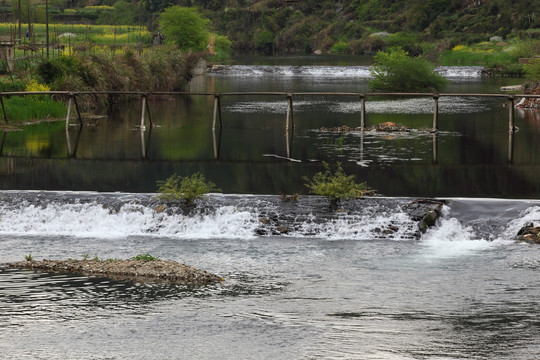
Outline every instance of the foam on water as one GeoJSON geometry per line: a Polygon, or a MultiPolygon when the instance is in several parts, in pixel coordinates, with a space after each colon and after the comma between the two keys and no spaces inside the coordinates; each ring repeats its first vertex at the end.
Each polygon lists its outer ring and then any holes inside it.
{"type": "Polygon", "coordinates": [[[408,215],[401,211],[391,212],[382,211],[381,213],[365,214],[341,215],[336,218],[326,222],[315,222],[316,218],[313,214],[309,220],[304,222],[296,229],[283,235],[290,237],[303,238],[308,237],[324,238],[331,241],[338,240],[371,240],[381,238],[388,240],[410,240],[416,226],[416,222],[412,221],[408,215]],[[396,225],[389,228],[389,224],[396,225]]]}
{"type": "Polygon", "coordinates": [[[449,216],[449,208],[445,207],[443,216],[439,222],[438,226],[428,230],[422,238],[422,244],[425,249],[425,256],[432,258],[445,258],[468,255],[473,255],[485,250],[514,243],[518,232],[525,225],[531,223],[540,224],[540,206],[532,206],[523,211],[515,219],[500,225],[501,230],[497,231],[495,227],[491,227],[491,233],[487,234],[482,230],[482,226],[493,220],[488,218],[481,220],[477,220],[468,224],[463,224],[459,219],[449,216]]]}
{"type": "MultiPolygon", "coordinates": [[[[366,113],[387,114],[393,113],[398,114],[432,114],[434,105],[433,100],[425,97],[408,98],[393,100],[378,100],[374,99],[366,102],[366,113]]],[[[485,101],[477,98],[463,97],[443,98],[439,99],[439,114],[461,114],[481,112],[485,111],[489,109],[485,101]]],[[[359,102],[339,102],[333,104],[331,110],[338,113],[349,113],[360,112],[361,106],[359,102]]]]}
{"type": "MultiPolygon", "coordinates": [[[[361,206],[354,206],[342,212],[330,212],[325,208],[320,208],[319,202],[307,199],[305,203],[288,208],[276,197],[260,197],[216,196],[200,208],[187,214],[179,209],[169,208],[161,212],[154,202],[147,202],[152,197],[143,197],[139,200],[90,200],[75,195],[61,198],[33,201],[31,196],[21,201],[16,195],[9,200],[0,202],[0,235],[33,236],[69,236],[83,238],[121,238],[133,236],[156,237],[166,237],[176,239],[254,239],[261,236],[278,235],[291,238],[319,238],[331,240],[410,240],[415,238],[418,230],[417,220],[413,220],[403,207],[403,199],[363,202],[361,206]]],[[[421,243],[427,257],[450,257],[471,254],[496,246],[513,242],[520,228],[529,223],[540,224],[540,206],[529,206],[512,220],[500,219],[492,226],[494,219],[473,219],[465,222],[451,215],[450,209],[447,205],[438,224],[421,236],[421,243]]]]}
{"type": "MultiPolygon", "coordinates": [[[[367,79],[371,78],[371,74],[369,70],[369,66],[321,66],[316,65],[308,66],[285,66],[263,65],[223,65],[211,70],[209,74],[216,74],[230,76],[257,76],[261,77],[268,76],[291,77],[306,77],[329,78],[344,78],[367,79]]],[[[461,79],[475,79],[481,77],[482,73],[482,67],[476,66],[438,66],[435,70],[440,74],[450,79],[454,78],[461,79]]]]}
{"type": "Polygon", "coordinates": [[[447,258],[459,256],[475,254],[479,251],[487,249],[494,245],[494,243],[477,237],[472,227],[461,224],[457,219],[453,218],[441,220],[439,226],[428,230],[422,238],[422,244],[424,247],[424,255],[429,258],[447,258]]]}
{"type": "Polygon", "coordinates": [[[245,211],[239,211],[233,206],[227,206],[221,207],[214,213],[206,215],[187,216],[180,214],[172,214],[160,213],[151,208],[135,204],[125,204],[117,212],[109,209],[98,203],[71,204],[61,203],[51,203],[44,207],[36,206],[23,203],[20,207],[8,207],[4,205],[0,208],[3,215],[0,219],[0,234],[17,235],[62,236],[105,238],[119,238],[131,236],[151,236],[194,239],[231,238],[254,237],[254,229],[257,224],[256,214],[245,211]]]}
{"type": "Polygon", "coordinates": [[[499,239],[504,240],[510,239],[514,238],[520,229],[524,226],[531,223],[539,227],[540,223],[540,206],[532,206],[521,212],[519,217],[509,222],[505,230],[499,235],[499,239]]]}
{"type": "Polygon", "coordinates": [[[82,238],[123,238],[133,236],[158,237],[167,237],[175,239],[252,239],[258,236],[278,234],[285,237],[300,238],[322,238],[330,240],[368,240],[382,238],[392,240],[408,240],[413,238],[417,229],[416,224],[401,208],[399,203],[383,206],[376,204],[363,206],[359,209],[336,213],[330,212],[325,207],[323,212],[310,207],[296,207],[293,211],[281,209],[279,197],[273,197],[278,202],[273,202],[255,198],[247,201],[216,196],[217,203],[208,202],[207,206],[186,214],[172,208],[161,211],[154,205],[131,201],[114,205],[102,203],[98,201],[81,201],[78,197],[59,199],[34,203],[28,200],[0,203],[0,235],[33,236],[49,237],[54,236],[68,236],[82,238]],[[275,223],[271,219],[278,219],[275,223]]]}
{"type": "MultiPolygon", "coordinates": [[[[366,112],[378,114],[433,114],[433,100],[425,97],[420,98],[408,98],[393,100],[378,100],[374,98],[366,102],[366,112]]],[[[314,111],[315,107],[318,111],[323,111],[335,113],[359,113],[361,110],[361,105],[359,101],[354,102],[313,100],[294,100],[294,113],[314,111]]],[[[453,97],[439,99],[439,114],[460,114],[482,112],[488,110],[489,108],[485,100],[467,97],[453,97]]],[[[287,105],[285,101],[258,101],[256,102],[237,102],[224,108],[224,111],[236,113],[255,113],[278,114],[286,114],[287,110],[287,105]]]]}
{"type": "Polygon", "coordinates": [[[439,66],[435,68],[436,72],[445,77],[450,79],[457,78],[461,80],[466,79],[476,79],[482,76],[483,67],[477,66],[439,66]]]}

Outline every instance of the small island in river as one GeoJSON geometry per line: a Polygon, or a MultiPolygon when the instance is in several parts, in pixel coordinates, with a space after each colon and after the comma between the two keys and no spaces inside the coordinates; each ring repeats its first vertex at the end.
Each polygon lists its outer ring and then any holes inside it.
{"type": "Polygon", "coordinates": [[[150,261],[133,259],[127,260],[114,259],[102,260],[77,260],[70,259],[66,260],[40,260],[42,261],[30,260],[3,264],[8,268],[33,270],[35,271],[66,274],[75,274],[85,276],[103,277],[114,280],[144,283],[160,283],[194,285],[203,285],[217,283],[224,280],[218,276],[196,268],[176,262],[177,261],[155,259],[150,261]]]}

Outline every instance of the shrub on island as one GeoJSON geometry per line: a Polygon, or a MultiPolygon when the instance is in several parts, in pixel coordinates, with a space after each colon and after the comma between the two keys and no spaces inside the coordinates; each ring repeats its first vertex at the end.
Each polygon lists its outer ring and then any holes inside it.
{"type": "Polygon", "coordinates": [[[380,51],[374,56],[374,64],[370,67],[370,72],[373,77],[369,82],[369,87],[375,90],[406,92],[422,92],[426,91],[435,92],[441,91],[445,87],[447,80],[442,76],[435,72],[433,64],[423,58],[417,57],[411,57],[404,50],[398,49],[392,49],[384,52],[380,51]]]}

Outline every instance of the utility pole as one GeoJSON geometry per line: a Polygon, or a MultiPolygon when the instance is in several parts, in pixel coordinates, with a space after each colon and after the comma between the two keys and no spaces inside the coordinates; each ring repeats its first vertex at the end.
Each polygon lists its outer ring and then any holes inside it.
{"type": "Polygon", "coordinates": [[[46,0],[46,55],[48,60],[49,58],[49,21],[48,4],[49,4],[48,0],[46,0]]]}
{"type": "Polygon", "coordinates": [[[21,34],[21,0],[18,0],[18,34],[19,44],[20,44],[22,40],[21,34]]]}
{"type": "Polygon", "coordinates": [[[27,0],[27,13],[28,27],[28,31],[27,33],[29,42],[30,44],[31,36],[31,26],[30,9],[30,0],[27,0]]]}

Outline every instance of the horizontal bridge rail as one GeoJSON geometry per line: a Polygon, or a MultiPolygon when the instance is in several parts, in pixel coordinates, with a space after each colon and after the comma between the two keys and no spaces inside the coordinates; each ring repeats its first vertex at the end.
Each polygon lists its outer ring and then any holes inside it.
{"type": "MultiPolygon", "coordinates": [[[[412,93],[390,92],[202,92],[170,91],[37,91],[31,92],[20,91],[0,92],[0,102],[5,122],[8,122],[3,98],[13,96],[44,95],[54,95],[68,100],[66,123],[66,134],[70,156],[75,156],[78,139],[76,143],[75,148],[72,153],[68,129],[72,105],[74,105],[79,123],[82,127],[83,123],[76,97],[89,95],[94,96],[102,95],[111,96],[130,96],[141,97],[142,103],[140,125],[141,133],[143,158],[147,157],[143,133],[146,128],[145,121],[147,115],[151,128],[153,124],[148,103],[148,96],[206,96],[214,98],[214,103],[212,129],[214,142],[214,158],[219,159],[219,147],[221,136],[220,132],[219,141],[216,141],[216,124],[219,118],[219,126],[222,127],[221,98],[228,96],[275,96],[284,97],[287,102],[287,106],[285,130],[287,149],[287,159],[291,156],[292,137],[289,133],[290,129],[294,129],[293,112],[293,97],[326,96],[353,97],[360,100],[360,130],[364,131],[366,110],[365,102],[367,97],[430,97],[434,100],[433,113],[434,151],[434,162],[437,158],[436,139],[438,127],[439,99],[443,97],[474,97],[507,99],[508,103],[509,123],[508,162],[512,164],[513,154],[513,138],[515,129],[514,122],[514,103],[516,99],[531,98],[540,98],[540,95],[526,94],[476,93],[428,93],[424,92],[412,93]]],[[[4,130],[4,139],[6,134],[4,130]]]]}
{"type": "Polygon", "coordinates": [[[175,91],[36,91],[32,92],[22,91],[14,91],[12,92],[0,92],[0,96],[14,96],[37,95],[60,95],[69,96],[92,95],[137,95],[141,96],[160,95],[182,95],[205,96],[283,96],[356,96],[362,97],[383,96],[396,96],[431,97],[435,96],[442,97],[483,97],[506,98],[512,97],[517,98],[540,98],[540,95],[528,94],[512,94],[490,93],[430,93],[424,92],[414,93],[392,92],[197,92],[175,91]]]}
{"type": "Polygon", "coordinates": [[[2,108],[4,120],[8,124],[3,98],[11,96],[54,95],[68,98],[68,107],[66,119],[66,126],[68,128],[72,104],[74,103],[80,125],[83,124],[77,101],[77,96],[93,95],[122,96],[122,95],[142,97],[142,106],[140,127],[144,130],[147,115],[151,126],[153,125],[148,104],[148,96],[214,96],[213,129],[215,131],[217,119],[222,127],[221,104],[221,98],[225,96],[279,96],[287,98],[286,132],[290,127],[294,128],[293,115],[293,97],[300,96],[327,96],[356,97],[360,99],[361,105],[361,129],[365,129],[365,100],[369,97],[431,97],[434,101],[433,124],[433,130],[438,131],[438,100],[443,97],[477,97],[506,98],[509,102],[509,132],[514,132],[514,100],[522,98],[540,98],[540,95],[526,94],[474,93],[434,93],[420,92],[414,93],[392,92],[197,92],[175,91],[36,91],[32,92],[20,91],[0,92],[0,104],[2,108]]]}

